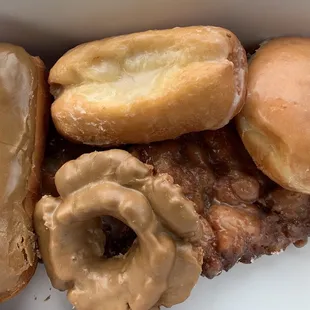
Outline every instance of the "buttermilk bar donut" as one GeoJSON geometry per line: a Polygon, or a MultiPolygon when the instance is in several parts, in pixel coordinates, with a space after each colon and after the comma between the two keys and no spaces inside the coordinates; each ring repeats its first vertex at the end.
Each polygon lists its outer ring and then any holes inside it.
{"type": "Polygon", "coordinates": [[[4,43],[0,45],[0,182],[0,229],[1,233],[0,244],[0,302],[7,300],[17,294],[28,282],[34,273],[36,265],[35,244],[35,237],[33,231],[32,218],[34,206],[38,199],[40,180],[40,170],[44,152],[45,131],[48,110],[46,86],[44,80],[44,66],[40,59],[31,57],[23,48],[4,43]]]}
{"type": "Polygon", "coordinates": [[[201,272],[202,250],[198,245],[201,238],[201,225],[193,203],[184,197],[179,186],[174,185],[170,176],[166,174],[154,176],[151,166],[146,165],[125,151],[119,150],[112,150],[87,154],[65,164],[56,174],[55,181],[60,197],[44,196],[37,204],[35,214],[35,225],[39,240],[40,251],[48,273],[54,287],[63,290],[68,290],[68,299],[79,310],[94,309],[142,310],[157,309],[162,305],[168,307],[183,301],[188,297],[201,272]],[[105,235],[101,225],[100,216],[109,215],[122,221],[135,231],[137,238],[127,254],[107,259],[104,256],[105,235]]]}
{"type": "Polygon", "coordinates": [[[81,45],[67,52],[52,68],[49,77],[51,91],[55,98],[52,108],[52,117],[57,130],[66,138],[86,144],[99,145],[115,145],[137,143],[144,143],[175,138],[185,133],[224,127],[240,110],[244,102],[247,70],[246,54],[241,44],[234,34],[224,28],[197,26],[165,30],[151,31],[109,38],[81,45]]]}
{"type": "Polygon", "coordinates": [[[258,167],[269,177],[284,188],[299,192],[310,194],[310,38],[278,38],[263,44],[256,52],[249,65],[249,77],[246,104],[237,118],[238,130],[245,146],[258,167]]]}

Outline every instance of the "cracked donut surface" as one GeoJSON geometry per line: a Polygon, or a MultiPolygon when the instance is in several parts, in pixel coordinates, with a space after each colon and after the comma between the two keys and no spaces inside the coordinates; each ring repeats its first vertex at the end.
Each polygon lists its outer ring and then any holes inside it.
{"type": "Polygon", "coordinates": [[[44,196],[37,205],[35,213],[35,225],[39,238],[40,251],[49,276],[55,288],[68,291],[68,299],[79,310],[89,309],[148,310],[162,305],[168,307],[183,301],[188,297],[200,274],[203,254],[199,244],[202,234],[202,228],[193,202],[185,198],[180,187],[174,184],[170,176],[166,174],[153,175],[152,167],[144,164],[127,152],[119,150],[112,150],[103,152],[94,152],[67,163],[55,175],[56,186],[60,197],[44,196]],[[104,258],[105,233],[102,229],[100,217],[106,215],[115,217],[134,230],[138,238],[126,254],[108,259],[104,258]]]}
{"type": "Polygon", "coordinates": [[[221,128],[229,122],[240,110],[244,104],[247,70],[246,54],[240,42],[233,33],[225,29],[217,27],[194,26],[163,30],[149,31],[109,38],[83,44],[69,51],[59,59],[50,72],[49,81],[55,101],[52,107],[52,118],[57,129],[66,138],[87,144],[112,146],[131,143],[146,143],[175,138],[185,133],[221,128]]]}

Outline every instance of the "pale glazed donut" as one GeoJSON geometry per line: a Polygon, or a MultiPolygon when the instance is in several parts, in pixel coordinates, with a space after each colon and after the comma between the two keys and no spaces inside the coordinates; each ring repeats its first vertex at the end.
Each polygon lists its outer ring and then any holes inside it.
{"type": "Polygon", "coordinates": [[[193,203],[184,197],[179,186],[173,185],[170,175],[163,174],[155,177],[150,166],[144,164],[127,152],[119,150],[87,154],[65,164],[56,174],[56,185],[61,197],[44,196],[37,205],[35,215],[35,225],[39,240],[41,254],[53,286],[61,290],[68,290],[68,298],[77,310],[99,310],[103,309],[134,310],[142,310],[157,309],[161,305],[168,307],[183,301],[188,297],[201,272],[202,256],[202,248],[193,244],[201,239],[201,225],[193,203]],[[104,249],[105,237],[99,217],[104,215],[109,215],[121,220],[133,229],[137,235],[137,239],[126,255],[104,260],[104,249]]]}
{"type": "Polygon", "coordinates": [[[249,79],[246,103],[242,111],[237,117],[238,130],[245,146],[258,167],[270,178],[284,188],[295,191],[310,194],[310,38],[278,38],[265,43],[256,52],[249,65],[249,79]]]}
{"type": "Polygon", "coordinates": [[[227,124],[240,110],[244,102],[247,65],[245,52],[241,44],[234,34],[224,28],[196,26],[166,30],[150,31],[110,38],[81,45],[66,53],[51,70],[49,80],[55,101],[52,107],[52,117],[58,131],[68,139],[88,144],[99,145],[116,145],[132,143],[146,143],[174,138],[186,133],[220,128],[227,124]]]}

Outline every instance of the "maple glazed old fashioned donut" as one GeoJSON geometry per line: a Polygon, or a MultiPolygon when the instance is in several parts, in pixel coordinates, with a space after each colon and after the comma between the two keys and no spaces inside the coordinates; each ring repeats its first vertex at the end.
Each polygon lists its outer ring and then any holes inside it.
{"type": "Polygon", "coordinates": [[[179,186],[174,185],[170,176],[166,174],[153,176],[152,167],[144,164],[125,151],[116,150],[86,154],[65,164],[56,174],[55,181],[60,197],[44,196],[37,205],[35,215],[35,225],[39,240],[40,251],[48,273],[54,287],[63,290],[68,290],[68,298],[78,310],[97,309],[141,310],[156,309],[161,305],[168,307],[183,301],[188,297],[201,272],[202,258],[202,249],[198,245],[202,233],[198,214],[194,211],[194,203],[184,197],[179,186]],[[130,249],[124,256],[120,255],[109,259],[104,258],[105,235],[101,225],[100,216],[112,216],[122,221],[135,231],[137,238],[130,249]]]}
{"type": "Polygon", "coordinates": [[[194,26],[188,27],[142,32],[86,43],[71,50],[58,60],[50,72],[49,81],[55,101],[52,107],[52,118],[57,129],[66,139],[93,145],[116,145],[136,143],[146,143],[175,138],[186,133],[220,128],[227,124],[243,107],[246,86],[247,64],[245,51],[236,36],[228,30],[217,27],[194,26]]]}

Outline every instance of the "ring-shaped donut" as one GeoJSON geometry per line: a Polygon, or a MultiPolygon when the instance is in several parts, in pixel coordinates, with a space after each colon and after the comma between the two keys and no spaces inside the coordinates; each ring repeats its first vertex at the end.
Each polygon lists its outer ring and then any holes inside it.
{"type": "Polygon", "coordinates": [[[68,298],[78,310],[92,309],[143,310],[155,309],[161,305],[169,307],[186,299],[201,273],[202,249],[194,244],[202,237],[199,218],[194,209],[194,204],[183,196],[180,188],[172,183],[171,178],[167,175],[154,176],[151,167],[144,164],[127,152],[118,150],[109,151],[87,154],[74,161],[68,162],[58,171],[55,178],[57,189],[60,194],[59,198],[44,196],[36,206],[35,224],[38,235],[41,254],[53,286],[61,290],[68,290],[68,298]],[[101,226],[100,217],[107,215],[117,218],[133,229],[138,237],[126,255],[105,259],[104,254],[105,236],[101,226]]]}

